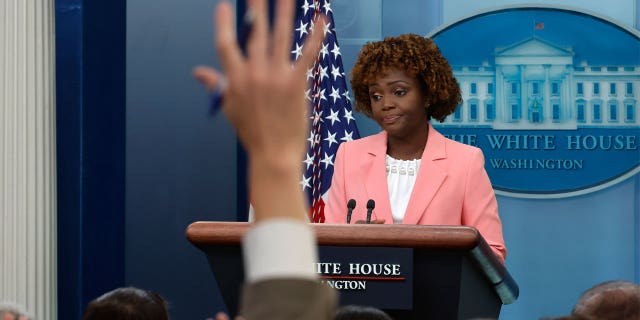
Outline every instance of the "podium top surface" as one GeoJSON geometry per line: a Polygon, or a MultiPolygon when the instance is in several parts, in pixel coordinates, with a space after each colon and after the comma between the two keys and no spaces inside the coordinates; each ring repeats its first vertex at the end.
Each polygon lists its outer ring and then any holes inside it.
{"type": "MultiPolygon", "coordinates": [[[[344,246],[370,246],[393,247],[436,248],[455,250],[469,250],[477,246],[482,239],[479,233],[474,227],[460,226],[443,226],[356,224],[351,225],[341,224],[312,224],[319,245],[344,246]]],[[[191,224],[187,230],[187,237],[189,241],[197,245],[201,243],[232,244],[239,243],[251,224],[244,222],[223,222],[203,221],[191,224]]]]}

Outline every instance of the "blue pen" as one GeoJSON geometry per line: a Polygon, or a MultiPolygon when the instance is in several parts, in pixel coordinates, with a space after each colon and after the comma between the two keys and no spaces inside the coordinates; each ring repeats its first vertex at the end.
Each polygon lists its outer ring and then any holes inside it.
{"type": "MultiPolygon", "coordinates": [[[[246,45],[252,29],[253,23],[255,19],[255,15],[252,9],[247,9],[243,17],[242,23],[239,29],[238,36],[238,42],[242,51],[246,56],[246,45]]],[[[222,108],[224,91],[226,90],[226,85],[227,83],[225,78],[223,78],[218,86],[210,94],[210,107],[209,112],[210,116],[215,116],[219,111],[222,108]]]]}

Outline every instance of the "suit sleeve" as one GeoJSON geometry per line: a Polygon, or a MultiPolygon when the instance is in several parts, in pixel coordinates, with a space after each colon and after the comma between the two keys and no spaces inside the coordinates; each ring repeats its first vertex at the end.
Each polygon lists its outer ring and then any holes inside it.
{"type": "Polygon", "coordinates": [[[247,320],[292,319],[328,320],[332,318],[336,303],[336,291],[320,282],[313,264],[318,261],[316,239],[310,224],[295,220],[286,219],[270,219],[254,224],[243,238],[242,244],[245,272],[245,282],[240,312],[247,320]]]}
{"type": "Polygon", "coordinates": [[[347,143],[342,143],[338,148],[334,165],[334,169],[331,186],[329,189],[327,203],[325,207],[325,223],[346,224],[347,203],[345,185],[345,151],[347,143]]]}
{"type": "Polygon", "coordinates": [[[246,320],[263,320],[267,319],[290,320],[329,320],[333,319],[337,301],[336,291],[316,280],[302,279],[284,279],[272,279],[244,285],[241,314],[246,320]]]}
{"type": "Polygon", "coordinates": [[[506,255],[506,251],[502,231],[502,226],[498,211],[498,207],[494,191],[484,166],[484,157],[480,149],[475,149],[468,163],[467,181],[465,191],[465,195],[462,212],[462,224],[475,227],[484,238],[499,258],[504,262],[506,255]]]}

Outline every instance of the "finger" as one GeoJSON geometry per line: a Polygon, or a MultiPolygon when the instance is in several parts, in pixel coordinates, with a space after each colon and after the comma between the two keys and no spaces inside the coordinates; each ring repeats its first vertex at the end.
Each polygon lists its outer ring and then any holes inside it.
{"type": "Polygon", "coordinates": [[[223,2],[217,6],[214,19],[215,23],[216,37],[215,41],[218,53],[220,57],[223,68],[228,74],[235,74],[237,70],[242,64],[242,56],[240,50],[237,45],[235,28],[233,16],[233,11],[229,3],[223,2]]]}
{"type": "Polygon", "coordinates": [[[250,59],[259,64],[264,63],[264,59],[266,55],[267,50],[269,30],[268,21],[268,12],[266,0],[249,0],[247,6],[254,18],[253,23],[253,27],[247,43],[247,52],[250,59]]]}
{"type": "Polygon", "coordinates": [[[315,29],[305,40],[302,57],[296,62],[296,68],[299,70],[297,71],[302,73],[306,72],[307,68],[314,64],[316,59],[324,38],[324,28],[326,25],[326,20],[324,16],[322,16],[315,25],[315,29]]]}
{"type": "Polygon", "coordinates": [[[385,219],[377,219],[376,221],[375,219],[373,223],[376,224],[383,224],[385,223],[385,219]]]}
{"type": "Polygon", "coordinates": [[[216,318],[214,319],[219,320],[229,320],[229,318],[225,313],[221,312],[220,312],[216,314],[216,318]]]}
{"type": "Polygon", "coordinates": [[[295,10],[294,0],[281,0],[277,2],[276,13],[276,17],[274,29],[274,40],[273,38],[274,50],[273,55],[275,62],[290,64],[290,56],[289,52],[291,48],[293,24],[293,18],[295,10]]]}
{"type": "Polygon", "coordinates": [[[214,91],[220,89],[223,85],[225,80],[223,75],[217,71],[211,68],[204,66],[199,66],[193,69],[193,76],[200,82],[210,91],[214,91]]]}

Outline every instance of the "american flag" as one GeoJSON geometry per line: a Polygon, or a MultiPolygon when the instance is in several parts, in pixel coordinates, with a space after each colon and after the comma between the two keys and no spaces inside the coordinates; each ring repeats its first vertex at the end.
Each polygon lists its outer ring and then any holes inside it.
{"type": "Polygon", "coordinates": [[[292,59],[296,60],[301,56],[304,40],[314,27],[314,21],[322,13],[327,17],[327,25],[324,29],[325,39],[323,43],[315,65],[307,71],[307,78],[311,83],[305,95],[310,103],[310,129],[308,141],[308,150],[304,161],[305,169],[300,184],[307,194],[310,206],[309,217],[312,222],[324,222],[324,200],[331,183],[333,172],[333,165],[338,147],[340,143],[359,138],[359,134],[355,121],[345,77],[341,54],[335,31],[332,8],[329,0],[304,0],[304,4],[300,8],[299,17],[295,24],[292,59]]]}

